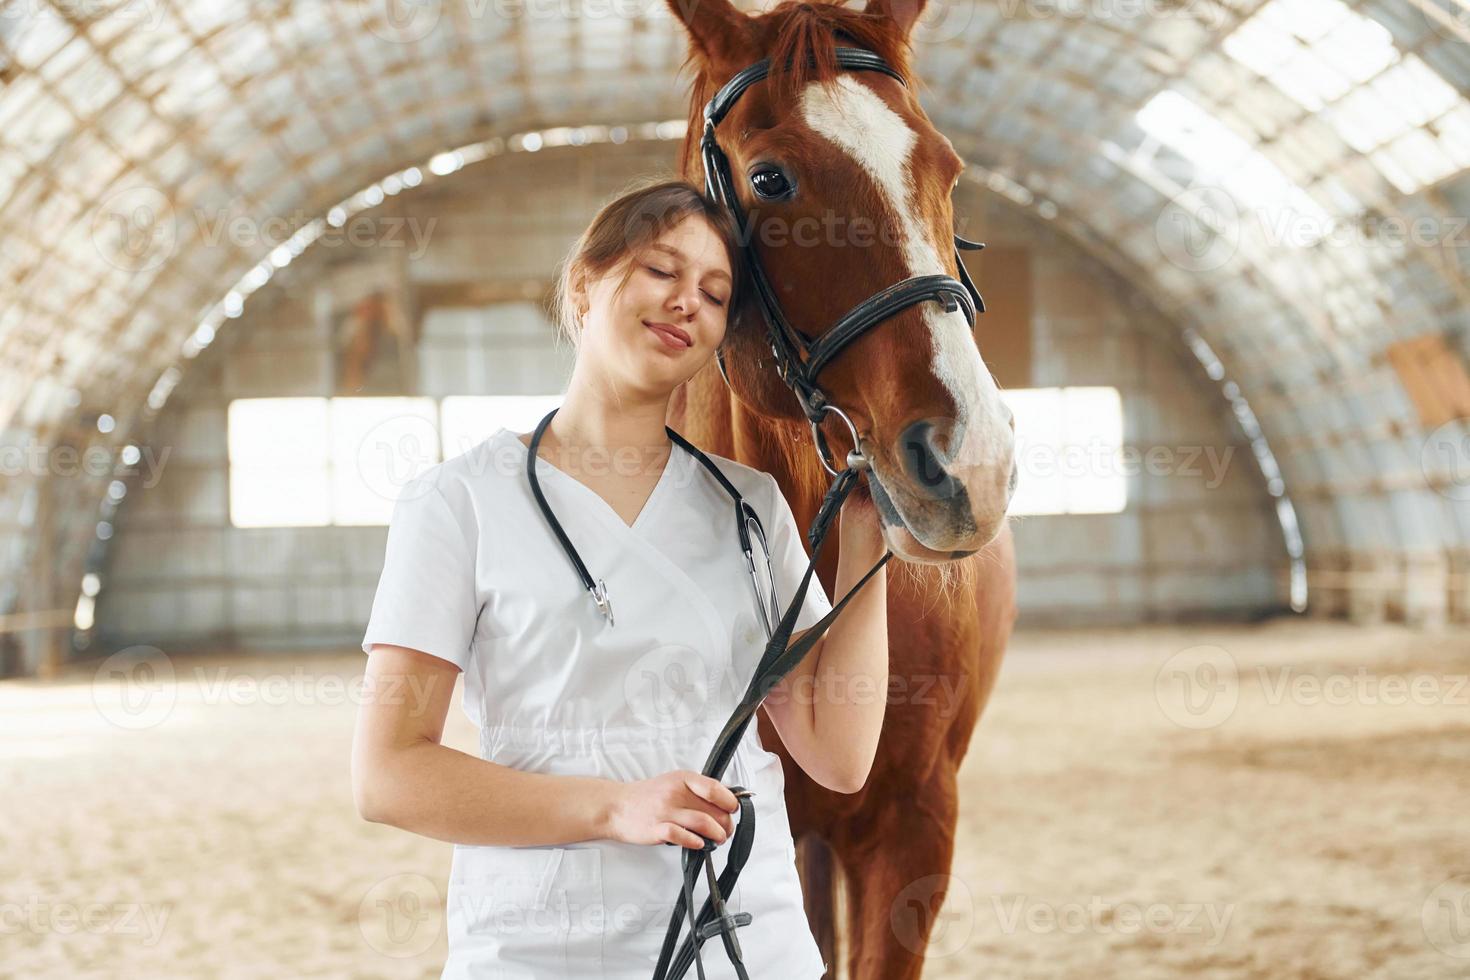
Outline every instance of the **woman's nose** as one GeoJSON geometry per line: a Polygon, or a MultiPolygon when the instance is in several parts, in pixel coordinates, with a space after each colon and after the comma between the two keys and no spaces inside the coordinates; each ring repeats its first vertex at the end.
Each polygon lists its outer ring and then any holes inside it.
{"type": "Polygon", "coordinates": [[[686,316],[691,316],[698,311],[700,304],[697,286],[689,288],[676,287],[670,301],[670,307],[686,316]]]}

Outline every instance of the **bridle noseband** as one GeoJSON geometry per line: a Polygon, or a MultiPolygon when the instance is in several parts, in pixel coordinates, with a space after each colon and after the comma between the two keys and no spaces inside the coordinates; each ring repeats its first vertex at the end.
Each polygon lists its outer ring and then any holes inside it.
{"type": "MultiPolygon", "coordinates": [[[[828,463],[829,450],[818,426],[826,412],[833,411],[848,425],[854,449],[848,456],[848,465],[863,468],[868,464],[861,451],[858,433],[850,418],[836,407],[819,387],[817,380],[823,369],[862,334],[906,309],[923,301],[938,301],[947,312],[963,311],[972,329],[977,315],[985,310],[983,300],[959,255],[959,249],[978,250],[985,246],[954,235],[959,280],[945,274],[913,276],[883,289],[856,305],[813,341],[806,340],[786,319],[774,288],[758,258],[747,218],[740,207],[727,160],[716,139],[716,129],[746,89],[769,76],[771,66],[769,57],[746,68],[729,80],[706,104],[700,150],[706,195],[729,210],[736,224],[742,249],[768,330],[770,345],[780,377],[796,396],[811,426],[822,465],[835,477],[839,472],[828,463]]],[[[882,72],[907,86],[905,78],[873,52],[858,48],[836,47],[836,63],[843,69],[882,72]]],[[[717,364],[728,386],[729,380],[722,352],[717,352],[717,364]]]]}

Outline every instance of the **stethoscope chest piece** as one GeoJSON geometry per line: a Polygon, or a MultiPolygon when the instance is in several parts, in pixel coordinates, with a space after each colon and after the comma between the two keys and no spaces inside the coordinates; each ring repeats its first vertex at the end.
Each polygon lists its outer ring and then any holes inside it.
{"type": "Polygon", "coordinates": [[[592,595],[599,611],[606,617],[608,626],[612,628],[615,624],[613,610],[604,579],[598,579],[595,587],[592,591],[592,595]]]}

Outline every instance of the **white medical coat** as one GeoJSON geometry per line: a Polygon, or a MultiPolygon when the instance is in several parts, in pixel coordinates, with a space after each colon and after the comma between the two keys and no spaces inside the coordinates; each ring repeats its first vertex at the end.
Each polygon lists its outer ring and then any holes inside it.
{"type": "MultiPolygon", "coordinates": [[[[535,465],[543,494],[594,578],[606,581],[616,620],[609,628],[536,505],[525,474],[528,448],[504,428],[466,454],[434,467],[403,489],[390,521],[385,560],[362,648],[381,643],[416,649],[456,664],[464,671],[463,709],[478,728],[481,758],[526,771],[635,781],[676,769],[699,770],[754,671],[765,642],[728,494],[694,458],[678,447],[631,527],[594,491],[541,458],[535,465]]],[[[446,904],[449,951],[443,978],[649,980],[680,888],[680,847],[596,840],[555,847],[455,846],[446,904]]],[[[738,935],[752,980],[817,980],[825,970],[804,914],[779,759],[764,748],[753,721],[721,781],[753,789],[757,822],[752,854],[726,904],[754,918],[738,935]]],[[[759,514],[768,537],[780,602],[789,605],[808,561],[792,512],[771,475],[723,457],[710,457],[759,514]]],[[[795,629],[809,628],[832,607],[815,574],[795,629]]],[[[735,977],[721,943],[714,938],[701,951],[710,980],[735,977]]],[[[702,874],[695,891],[697,911],[708,893],[702,874]]],[[[714,852],[717,874],[729,848],[714,852]]]]}

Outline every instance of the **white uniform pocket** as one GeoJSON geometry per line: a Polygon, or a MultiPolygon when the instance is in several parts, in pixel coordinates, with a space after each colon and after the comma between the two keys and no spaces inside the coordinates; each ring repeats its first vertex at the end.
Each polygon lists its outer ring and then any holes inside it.
{"type": "Polygon", "coordinates": [[[594,848],[521,848],[457,846],[448,891],[447,924],[452,954],[444,975],[483,977],[498,980],[537,980],[600,975],[605,914],[600,852],[594,848]],[[450,968],[461,954],[470,970],[461,975],[450,968]]]}

